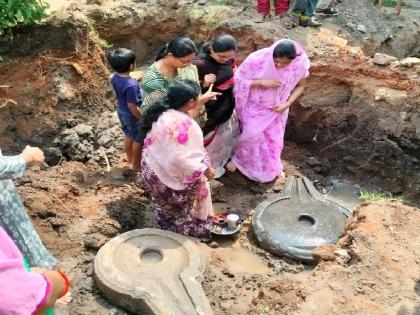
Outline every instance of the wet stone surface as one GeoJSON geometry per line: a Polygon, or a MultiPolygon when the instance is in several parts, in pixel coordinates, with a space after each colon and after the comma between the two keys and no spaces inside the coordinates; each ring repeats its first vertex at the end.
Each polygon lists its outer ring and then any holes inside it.
{"type": "Polygon", "coordinates": [[[344,230],[346,220],[351,216],[351,212],[347,209],[333,202],[323,199],[306,176],[302,178],[289,177],[282,193],[271,198],[261,203],[257,208],[253,218],[253,229],[258,241],[262,247],[277,255],[283,256],[304,261],[313,261],[312,250],[318,246],[336,242],[344,230]]]}

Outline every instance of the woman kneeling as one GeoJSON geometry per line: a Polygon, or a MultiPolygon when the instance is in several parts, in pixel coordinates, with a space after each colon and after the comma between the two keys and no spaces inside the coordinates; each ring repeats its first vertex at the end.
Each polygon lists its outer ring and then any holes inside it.
{"type": "MultiPolygon", "coordinates": [[[[213,214],[213,210],[208,181],[214,177],[214,170],[210,165],[210,161],[203,145],[203,135],[199,125],[187,113],[197,107],[200,88],[197,83],[187,80],[179,80],[169,87],[167,96],[153,104],[147,111],[143,119],[145,131],[147,135],[144,143],[141,179],[151,196],[151,203],[155,210],[155,218],[163,229],[187,235],[195,236],[204,239],[210,239],[210,218],[213,214]]],[[[209,100],[215,97],[209,94],[209,100]]]]}

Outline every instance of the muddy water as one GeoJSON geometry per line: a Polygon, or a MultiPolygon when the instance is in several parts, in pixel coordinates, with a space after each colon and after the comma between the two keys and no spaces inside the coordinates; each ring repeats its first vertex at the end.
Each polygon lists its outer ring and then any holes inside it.
{"type": "Polygon", "coordinates": [[[237,242],[232,246],[226,247],[222,247],[216,250],[218,257],[222,259],[228,271],[234,274],[237,273],[243,273],[256,274],[263,275],[268,273],[269,269],[265,262],[260,257],[249,250],[240,246],[237,242]]]}

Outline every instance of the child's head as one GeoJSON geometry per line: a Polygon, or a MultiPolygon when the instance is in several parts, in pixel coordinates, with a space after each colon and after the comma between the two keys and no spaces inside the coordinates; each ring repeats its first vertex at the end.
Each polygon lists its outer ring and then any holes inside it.
{"type": "Polygon", "coordinates": [[[125,73],[134,70],[135,66],[135,64],[136,56],[134,52],[128,49],[124,48],[119,48],[109,51],[107,55],[108,61],[113,70],[118,73],[125,73]]]}

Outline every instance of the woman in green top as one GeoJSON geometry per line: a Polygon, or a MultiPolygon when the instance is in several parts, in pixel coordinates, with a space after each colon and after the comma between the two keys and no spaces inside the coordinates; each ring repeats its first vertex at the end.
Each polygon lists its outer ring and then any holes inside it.
{"type": "MultiPolygon", "coordinates": [[[[191,63],[197,53],[197,49],[193,41],[187,37],[177,37],[172,40],[162,48],[157,57],[156,62],[149,67],[146,71],[141,82],[143,93],[143,100],[141,108],[142,113],[146,112],[153,102],[167,95],[168,87],[176,80],[181,79],[194,81],[198,83],[199,79],[197,67],[191,63]]],[[[206,121],[206,115],[204,103],[209,100],[208,95],[202,95],[199,99],[198,106],[189,113],[198,123],[202,128],[206,121]]],[[[216,94],[210,90],[210,93],[216,94]]]]}

